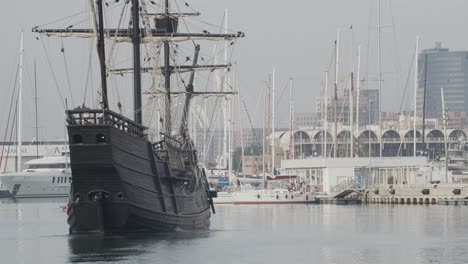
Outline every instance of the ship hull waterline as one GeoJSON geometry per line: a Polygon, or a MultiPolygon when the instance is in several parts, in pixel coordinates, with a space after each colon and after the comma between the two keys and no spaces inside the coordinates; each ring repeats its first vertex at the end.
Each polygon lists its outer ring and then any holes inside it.
{"type": "Polygon", "coordinates": [[[135,136],[109,125],[67,125],[70,141],[70,157],[72,172],[72,184],[68,214],[69,229],[71,234],[89,233],[128,232],[144,230],[161,231],[201,229],[209,228],[211,212],[206,190],[199,184],[193,189],[189,190],[190,182],[177,180],[172,177],[168,163],[162,160],[154,153],[152,144],[144,138],[135,136]]]}

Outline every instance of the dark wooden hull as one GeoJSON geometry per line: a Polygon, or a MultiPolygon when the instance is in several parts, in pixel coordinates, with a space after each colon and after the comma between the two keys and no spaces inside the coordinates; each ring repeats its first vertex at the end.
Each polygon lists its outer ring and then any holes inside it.
{"type": "Polygon", "coordinates": [[[142,137],[134,136],[120,129],[107,125],[69,125],[68,130],[70,141],[70,159],[72,171],[72,181],[71,198],[68,213],[68,221],[71,233],[113,232],[146,230],[163,231],[178,229],[203,229],[209,227],[210,209],[207,191],[205,185],[200,183],[200,170],[190,173],[198,175],[197,184],[176,179],[171,172],[169,164],[158,157],[153,150],[151,143],[142,137]]]}

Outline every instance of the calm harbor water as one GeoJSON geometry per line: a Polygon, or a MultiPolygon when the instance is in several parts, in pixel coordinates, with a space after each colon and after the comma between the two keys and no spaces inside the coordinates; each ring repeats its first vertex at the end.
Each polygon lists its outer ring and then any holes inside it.
{"type": "Polygon", "coordinates": [[[8,200],[0,200],[0,263],[206,263],[375,263],[468,263],[468,207],[442,206],[380,205],[347,206],[325,205],[237,206],[217,206],[217,214],[212,217],[211,230],[192,232],[187,231],[164,234],[146,234],[118,236],[68,236],[66,215],[61,208],[65,203],[65,198],[57,200],[20,200],[15,202],[8,200]]]}

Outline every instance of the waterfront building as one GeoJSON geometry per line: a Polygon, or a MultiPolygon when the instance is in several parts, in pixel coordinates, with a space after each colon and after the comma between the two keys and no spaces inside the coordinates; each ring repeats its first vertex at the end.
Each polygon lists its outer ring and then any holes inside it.
{"type": "MultiPolygon", "coordinates": [[[[338,148],[337,154],[339,158],[351,157],[351,148],[353,148],[355,157],[376,157],[380,156],[380,143],[382,141],[383,157],[409,157],[414,156],[414,131],[412,128],[408,129],[400,129],[384,128],[381,134],[377,126],[370,126],[362,128],[351,133],[348,126],[342,126],[338,128],[337,138],[338,148]],[[352,133],[354,140],[354,146],[351,146],[351,142],[350,137],[352,133]],[[382,140],[379,139],[382,134],[382,140]]],[[[332,157],[334,152],[333,149],[333,137],[331,126],[327,131],[323,129],[307,129],[295,130],[293,136],[294,146],[295,159],[304,159],[326,157],[332,157]]],[[[432,158],[443,155],[445,150],[445,146],[444,142],[446,136],[449,148],[454,148],[459,144],[461,140],[466,139],[468,131],[460,129],[448,129],[445,136],[443,129],[437,128],[428,128],[425,130],[424,145],[422,137],[422,130],[416,130],[417,155],[422,155],[432,158]]],[[[278,147],[283,153],[283,159],[287,159],[290,146],[290,131],[275,133],[276,140],[278,147]]]]}
{"type": "Polygon", "coordinates": [[[425,107],[426,117],[433,118],[442,118],[441,87],[444,87],[445,99],[445,104],[448,108],[448,112],[464,113],[468,113],[468,51],[451,51],[447,48],[443,48],[441,43],[437,42],[435,48],[424,50],[419,54],[418,72],[420,76],[417,94],[417,104],[418,114],[422,115],[424,102],[424,93],[426,98],[425,107]]]}

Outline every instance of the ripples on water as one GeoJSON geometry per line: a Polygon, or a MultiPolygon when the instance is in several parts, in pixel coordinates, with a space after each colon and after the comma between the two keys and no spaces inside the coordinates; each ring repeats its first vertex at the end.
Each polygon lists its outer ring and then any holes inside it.
{"type": "Polygon", "coordinates": [[[69,236],[66,215],[61,208],[65,203],[64,198],[54,200],[20,200],[15,202],[8,200],[0,200],[0,263],[192,263],[253,263],[417,263],[468,263],[468,239],[466,235],[468,228],[468,207],[442,206],[380,205],[356,206],[316,205],[246,206],[217,206],[217,214],[212,217],[211,229],[203,231],[183,231],[161,234],[142,234],[114,236],[69,236]]]}

